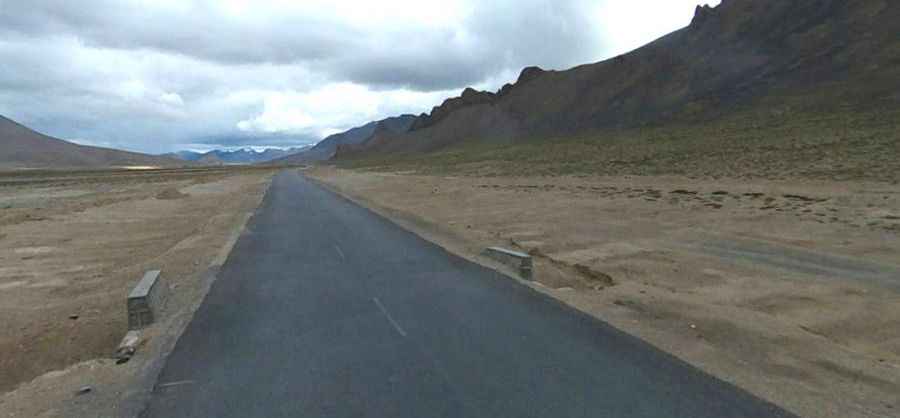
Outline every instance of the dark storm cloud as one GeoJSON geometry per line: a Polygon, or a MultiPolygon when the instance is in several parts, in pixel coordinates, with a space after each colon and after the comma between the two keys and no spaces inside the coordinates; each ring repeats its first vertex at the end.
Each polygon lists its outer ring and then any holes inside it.
{"type": "Polygon", "coordinates": [[[118,0],[31,0],[19,2],[4,1],[0,15],[0,27],[8,31],[33,36],[56,35],[73,35],[93,46],[122,49],[149,49],[180,54],[229,64],[274,63],[286,63],[323,58],[336,48],[347,47],[343,39],[354,34],[332,33],[315,21],[302,21],[292,22],[275,18],[262,24],[249,24],[236,17],[222,15],[212,1],[184,2],[184,6],[175,8],[151,7],[149,1],[142,7],[131,2],[118,0]]]}
{"type": "Polygon", "coordinates": [[[2,1],[0,16],[0,32],[30,37],[73,36],[90,46],[128,50],[145,49],[185,56],[226,65],[293,64],[307,66],[325,74],[334,81],[349,81],[383,88],[400,87],[426,91],[463,87],[478,83],[501,70],[516,70],[529,65],[560,68],[595,59],[598,48],[596,34],[581,1],[540,1],[532,0],[484,2],[476,5],[473,13],[453,26],[431,30],[425,27],[390,29],[374,33],[361,32],[359,27],[332,21],[326,16],[311,14],[268,15],[247,19],[227,13],[210,1],[189,2],[176,6],[139,7],[132,2],[116,0],[31,0],[26,2],[2,1]]]}
{"type": "Polygon", "coordinates": [[[562,69],[597,59],[600,46],[594,28],[596,24],[585,10],[583,2],[551,1],[494,1],[488,6],[479,6],[478,12],[469,17],[455,31],[441,31],[425,33],[393,44],[388,48],[360,47],[356,53],[331,57],[323,66],[329,71],[346,79],[368,84],[406,87],[414,89],[433,90],[464,87],[478,83],[503,71],[517,71],[527,66],[538,65],[547,68],[562,69]]]}

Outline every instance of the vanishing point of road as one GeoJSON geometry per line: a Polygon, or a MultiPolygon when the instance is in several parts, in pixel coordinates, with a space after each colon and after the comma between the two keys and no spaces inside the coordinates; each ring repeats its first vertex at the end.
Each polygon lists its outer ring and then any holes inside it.
{"type": "Polygon", "coordinates": [[[262,204],[237,243],[212,288],[166,362],[143,417],[293,417],[570,417],[663,418],[788,417],[792,415],[615,329],[497,273],[453,255],[302,177],[296,170],[277,174],[262,204]]]}

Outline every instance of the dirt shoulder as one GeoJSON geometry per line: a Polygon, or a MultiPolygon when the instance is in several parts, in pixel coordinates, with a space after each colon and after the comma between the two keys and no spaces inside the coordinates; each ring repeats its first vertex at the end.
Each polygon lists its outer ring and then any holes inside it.
{"type": "Polygon", "coordinates": [[[134,383],[150,374],[156,358],[173,339],[172,328],[187,322],[194,306],[199,303],[217,265],[221,265],[238,232],[261,201],[273,172],[269,170],[201,170],[192,173],[135,175],[97,174],[87,178],[54,174],[60,178],[18,181],[0,187],[0,302],[0,354],[0,408],[9,416],[119,416],[124,400],[137,389],[134,383]],[[130,362],[119,366],[109,358],[126,331],[125,296],[147,270],[162,269],[164,282],[170,288],[163,323],[146,331],[137,356],[130,362]],[[83,386],[92,386],[92,393],[76,397],[75,392],[83,386]]]}
{"type": "Polygon", "coordinates": [[[451,177],[315,168],[307,174],[456,253],[482,262],[478,255],[485,246],[501,245],[529,252],[535,256],[537,288],[681,358],[718,377],[806,417],[880,417],[900,415],[900,265],[900,187],[893,184],[796,180],[704,180],[658,176],[554,177],[451,177]]]}

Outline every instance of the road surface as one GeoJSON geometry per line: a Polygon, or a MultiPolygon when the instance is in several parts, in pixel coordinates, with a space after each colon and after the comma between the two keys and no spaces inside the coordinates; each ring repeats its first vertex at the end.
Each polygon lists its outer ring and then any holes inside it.
{"type": "Polygon", "coordinates": [[[610,327],[494,272],[456,257],[298,175],[295,170],[277,174],[267,196],[234,249],[211,290],[168,359],[143,417],[492,417],[687,417],[781,417],[789,414],[610,327]]]}

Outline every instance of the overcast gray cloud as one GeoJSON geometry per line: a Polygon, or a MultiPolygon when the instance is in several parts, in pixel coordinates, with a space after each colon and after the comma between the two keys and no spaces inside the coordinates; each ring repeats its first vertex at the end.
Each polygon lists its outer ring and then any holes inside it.
{"type": "Polygon", "coordinates": [[[287,145],[304,142],[378,118],[401,113],[424,111],[467,86],[492,89],[515,78],[522,66],[565,68],[611,56],[688,23],[693,10],[694,0],[592,1],[587,0],[439,1],[386,0],[382,1],[122,0],[0,0],[0,112],[49,134],[84,142],[158,153],[221,139],[223,145],[287,145]],[[650,4],[656,8],[652,16],[640,16],[650,4]],[[628,26],[616,17],[628,17],[628,26]]]}
{"type": "Polygon", "coordinates": [[[522,0],[475,3],[448,1],[428,6],[426,2],[396,2],[412,10],[430,9],[423,20],[406,9],[407,16],[366,17],[359,22],[340,13],[344,8],[357,8],[363,11],[382,2],[345,2],[346,6],[326,8],[314,1],[278,7],[264,6],[249,1],[245,8],[230,5],[244,2],[201,1],[176,3],[109,0],[70,1],[66,0],[31,0],[17,4],[6,2],[0,23],[7,36],[16,34],[31,37],[67,35],[81,40],[85,46],[126,50],[145,49],[229,65],[273,64],[278,65],[304,65],[331,76],[334,80],[425,90],[452,88],[476,83],[498,70],[537,64],[566,67],[594,58],[602,46],[593,16],[587,12],[589,3],[581,0],[522,0]]]}

